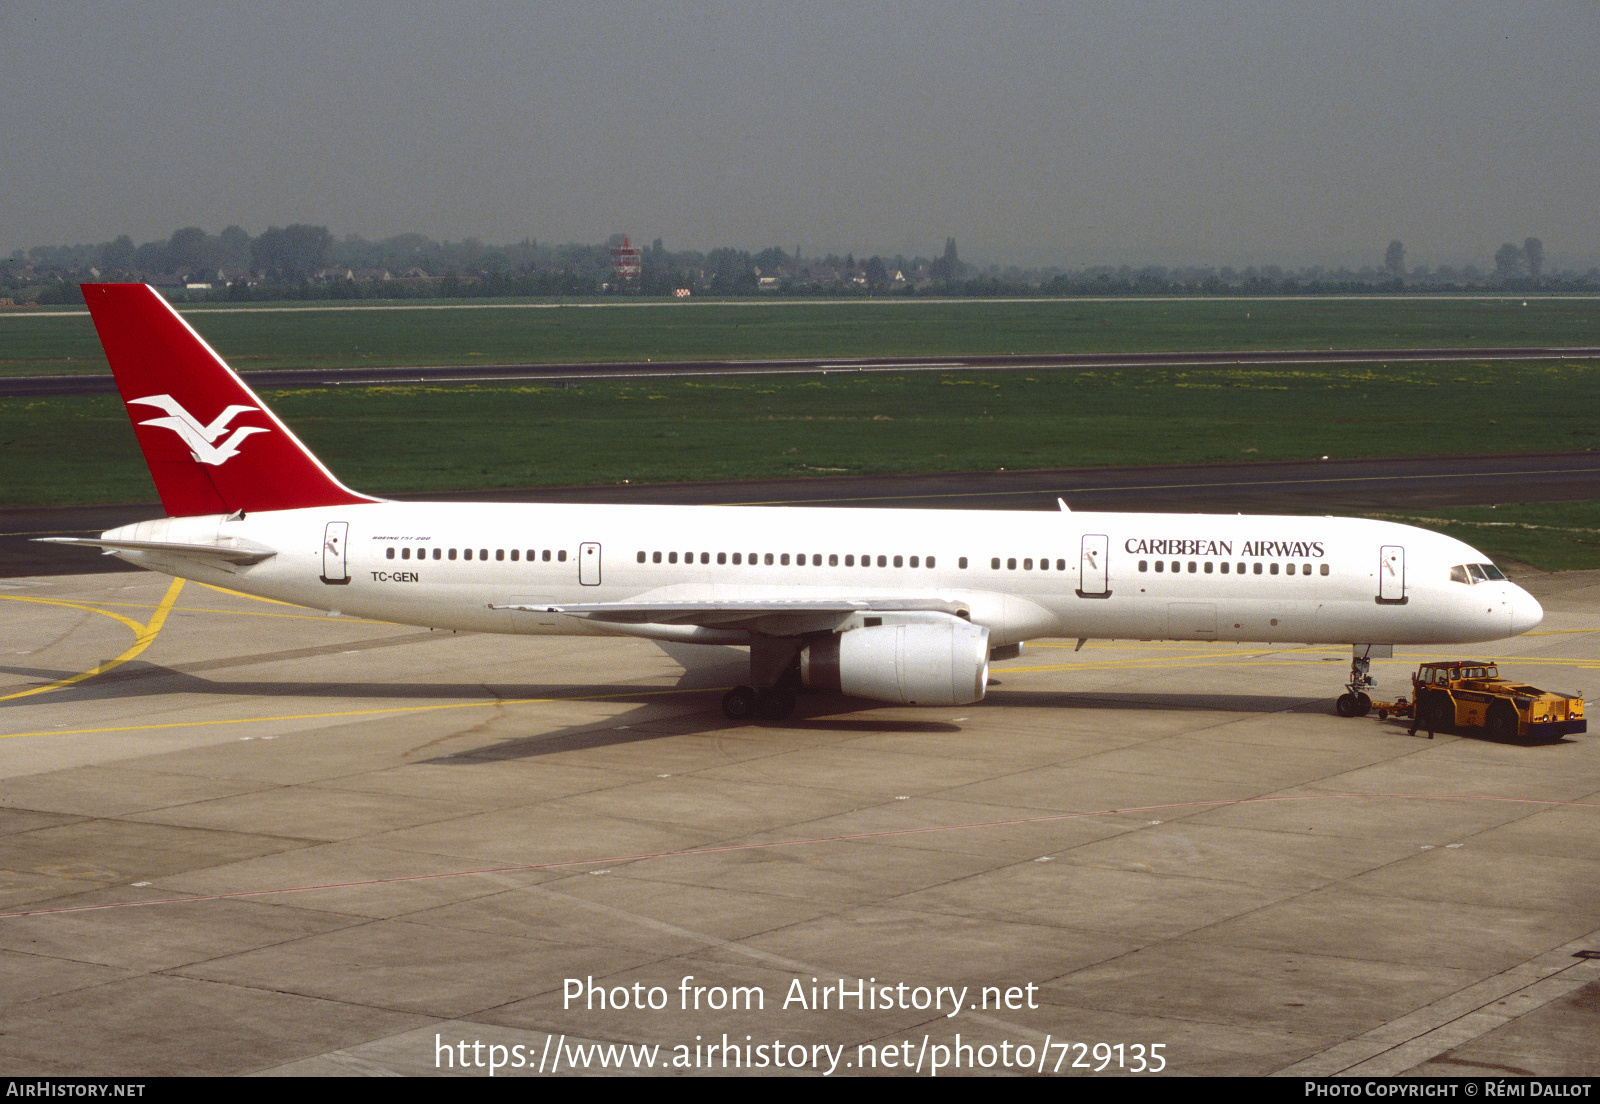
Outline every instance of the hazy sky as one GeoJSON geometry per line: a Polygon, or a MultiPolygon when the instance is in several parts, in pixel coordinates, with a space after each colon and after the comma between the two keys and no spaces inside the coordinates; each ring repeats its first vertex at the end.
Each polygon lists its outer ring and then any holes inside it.
{"type": "Polygon", "coordinates": [[[1540,236],[1554,265],[1600,263],[1600,3],[1564,2],[1100,2],[977,0],[685,0],[504,2],[278,3],[268,0],[0,3],[0,248],[165,236],[181,226],[319,224],[372,239],[413,230],[444,239],[598,241],[617,231],[693,250],[725,245],[933,255],[954,235],[964,259],[1004,263],[1378,264],[1390,238],[1405,241],[1408,264],[1475,263],[1487,269],[1499,243],[1540,236]]]}

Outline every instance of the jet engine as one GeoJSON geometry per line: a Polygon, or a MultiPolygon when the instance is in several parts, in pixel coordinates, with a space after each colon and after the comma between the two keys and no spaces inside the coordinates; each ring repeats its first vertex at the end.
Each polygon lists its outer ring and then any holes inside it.
{"type": "Polygon", "coordinates": [[[811,639],[800,654],[800,673],[803,686],[839,691],[852,696],[898,704],[953,705],[973,703],[984,697],[988,674],[989,630],[952,616],[935,617],[862,627],[811,639]]]}

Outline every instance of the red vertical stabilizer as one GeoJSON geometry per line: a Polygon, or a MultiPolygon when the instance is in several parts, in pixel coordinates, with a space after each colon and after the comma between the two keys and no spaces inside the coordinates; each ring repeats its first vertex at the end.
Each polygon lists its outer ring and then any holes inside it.
{"type": "Polygon", "coordinates": [[[341,485],[184,320],[151,287],[141,284],[84,284],[81,288],[167,515],[175,517],[344,505],[377,501],[341,485]]]}

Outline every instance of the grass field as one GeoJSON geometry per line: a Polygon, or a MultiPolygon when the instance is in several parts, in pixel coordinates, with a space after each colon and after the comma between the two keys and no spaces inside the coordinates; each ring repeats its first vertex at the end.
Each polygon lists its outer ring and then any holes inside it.
{"type": "Polygon", "coordinates": [[[1497,507],[1476,507],[1421,511],[1417,513],[1373,515],[1442,532],[1466,542],[1500,562],[1515,560],[1549,571],[1600,568],[1600,501],[1514,504],[1497,507]]]}
{"type": "MultiPolygon", "coordinates": [[[[275,410],[347,483],[375,493],[634,481],[729,479],[828,473],[861,474],[1298,458],[1503,453],[1600,447],[1600,378],[1600,365],[1580,362],[1492,362],[1441,365],[1242,367],[1051,372],[909,373],[591,383],[582,386],[492,385],[416,388],[308,389],[265,393],[275,410]]],[[[0,407],[1,504],[16,505],[149,499],[151,490],[125,414],[114,395],[8,400],[0,407]]]]}
{"type": "MultiPolygon", "coordinates": [[[[447,309],[407,306],[390,309],[198,309],[187,313],[190,322],[236,369],[715,359],[1023,354],[1181,350],[1567,345],[1600,345],[1600,302],[1588,299],[1530,297],[1526,300],[1429,299],[1341,300],[1336,299],[1044,301],[751,301],[660,304],[476,305],[447,309]]],[[[0,312],[0,374],[57,374],[108,370],[86,314],[38,318],[23,312],[0,312]]]]}
{"type": "MultiPolygon", "coordinates": [[[[262,396],[345,482],[377,494],[550,485],[1248,460],[1503,453],[1600,448],[1600,362],[1548,361],[1386,365],[1271,366],[1047,372],[908,373],[587,383],[581,386],[489,385],[277,391],[262,396]]],[[[923,355],[1092,350],[1600,343],[1600,305],[1586,300],[1519,301],[1291,301],[756,304],[503,310],[246,312],[192,315],[196,327],[240,366],[660,358],[923,355]]],[[[0,401],[0,506],[153,500],[154,494],[122,406],[112,395],[0,401]]],[[[1505,526],[1506,513],[1435,512],[1425,521],[1490,552],[1545,567],[1600,566],[1588,505],[1526,506],[1505,526]]],[[[99,351],[86,318],[32,319],[0,316],[0,351],[11,371],[91,369],[99,351]]]]}

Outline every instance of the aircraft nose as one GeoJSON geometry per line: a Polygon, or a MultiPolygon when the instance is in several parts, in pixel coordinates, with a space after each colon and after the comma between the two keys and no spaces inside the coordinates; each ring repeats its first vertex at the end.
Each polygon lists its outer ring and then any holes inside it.
{"type": "Polygon", "coordinates": [[[1511,610],[1511,631],[1513,635],[1524,633],[1538,626],[1542,621],[1544,614],[1542,606],[1534,597],[1521,587],[1512,585],[1509,603],[1511,610]]]}

